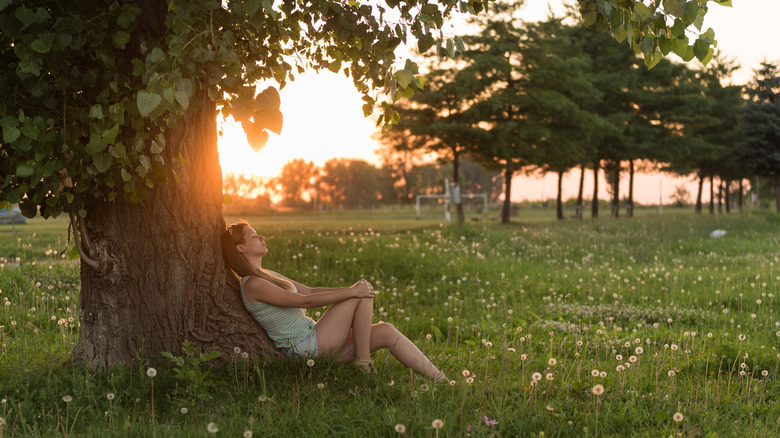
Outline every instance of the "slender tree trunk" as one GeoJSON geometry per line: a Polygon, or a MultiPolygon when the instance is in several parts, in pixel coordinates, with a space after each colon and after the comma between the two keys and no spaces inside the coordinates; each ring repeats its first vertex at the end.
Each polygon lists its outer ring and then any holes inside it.
{"type": "Polygon", "coordinates": [[[236,345],[257,359],[277,354],[265,332],[244,308],[237,281],[226,267],[221,254],[220,234],[225,228],[222,212],[222,179],[216,143],[215,105],[201,93],[201,98],[194,98],[190,110],[166,136],[165,160],[178,177],[150,189],[147,199],[139,204],[132,204],[120,198],[112,203],[96,202],[87,206],[88,255],[99,263],[97,269],[83,261],[81,265],[81,324],[78,342],[72,354],[73,361],[85,362],[94,368],[111,368],[121,363],[135,364],[148,359],[153,363],[161,360],[158,354],[165,351],[180,355],[182,342],[188,339],[197,349],[221,351],[227,359],[236,345]]]}
{"type": "Polygon", "coordinates": [[[586,166],[583,164],[581,167],[581,172],[579,184],[577,201],[576,214],[576,218],[581,220],[583,217],[583,211],[584,205],[583,197],[584,181],[586,166]]]}
{"type": "Polygon", "coordinates": [[[564,220],[563,206],[562,197],[562,189],[563,171],[558,171],[557,190],[556,206],[557,220],[564,220]]]}
{"type": "Polygon", "coordinates": [[[730,213],[731,209],[731,201],[730,192],[731,182],[732,181],[728,180],[724,182],[724,186],[725,188],[724,193],[724,197],[725,209],[726,213],[730,213]]]}
{"type": "Polygon", "coordinates": [[[592,201],[591,210],[591,218],[598,218],[599,208],[599,200],[598,191],[600,163],[600,159],[597,158],[594,162],[593,170],[594,180],[594,184],[592,201]]]}
{"type": "Polygon", "coordinates": [[[612,184],[613,188],[612,207],[612,216],[615,218],[619,218],[620,215],[619,210],[619,190],[620,168],[620,161],[617,161],[615,168],[613,170],[613,177],[612,184]]]}
{"type": "Polygon", "coordinates": [[[776,205],[776,212],[780,214],[780,176],[775,175],[773,178],[774,184],[774,189],[776,205]]]}
{"type": "Polygon", "coordinates": [[[742,213],[743,207],[743,191],[744,189],[743,184],[743,180],[741,177],[738,182],[738,197],[737,204],[738,212],[742,213]]]}
{"type": "MultiPolygon", "coordinates": [[[[460,166],[458,153],[454,153],[453,164],[453,181],[460,193],[460,183],[459,166],[460,166]]],[[[463,224],[465,220],[465,217],[462,200],[458,198],[458,202],[454,205],[456,206],[457,220],[458,224],[463,224]]]]}
{"type": "Polygon", "coordinates": [[[629,159],[629,184],[627,206],[627,217],[633,217],[633,211],[634,205],[633,198],[634,176],[635,169],[634,168],[634,161],[629,159]]]}
{"type": "Polygon", "coordinates": [[[505,189],[504,191],[505,197],[501,214],[501,222],[507,225],[510,221],[511,209],[511,184],[514,171],[512,165],[508,163],[505,168],[504,175],[504,179],[505,189]]]}
{"type": "Polygon", "coordinates": [[[695,208],[695,212],[699,214],[703,213],[702,212],[702,199],[704,179],[704,176],[700,174],[699,176],[697,196],[696,201],[695,208]]]}
{"type": "Polygon", "coordinates": [[[717,203],[717,208],[718,214],[722,214],[723,210],[723,181],[722,178],[719,182],[718,186],[717,203]]]}
{"type": "Polygon", "coordinates": [[[709,212],[710,214],[714,214],[715,210],[715,200],[714,179],[714,175],[710,175],[710,193],[709,212]]]}

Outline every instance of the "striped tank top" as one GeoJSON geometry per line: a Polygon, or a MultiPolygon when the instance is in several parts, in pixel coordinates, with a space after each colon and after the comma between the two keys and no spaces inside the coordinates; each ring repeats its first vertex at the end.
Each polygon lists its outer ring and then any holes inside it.
{"type": "Polygon", "coordinates": [[[241,290],[243,302],[247,310],[251,313],[254,318],[266,331],[271,339],[275,344],[277,348],[289,348],[295,346],[306,338],[314,328],[315,322],[311,318],[307,317],[303,308],[287,307],[282,307],[269,304],[263,302],[251,303],[246,297],[244,291],[244,286],[246,282],[252,276],[246,276],[241,279],[241,290]]]}

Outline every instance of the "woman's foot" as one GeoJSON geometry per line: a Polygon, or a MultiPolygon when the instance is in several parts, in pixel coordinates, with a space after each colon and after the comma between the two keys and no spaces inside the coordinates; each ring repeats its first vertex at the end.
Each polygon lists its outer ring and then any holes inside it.
{"type": "Polygon", "coordinates": [[[449,381],[443,371],[440,371],[438,375],[434,378],[435,382],[435,383],[440,384],[445,383],[449,383],[449,381]]]}

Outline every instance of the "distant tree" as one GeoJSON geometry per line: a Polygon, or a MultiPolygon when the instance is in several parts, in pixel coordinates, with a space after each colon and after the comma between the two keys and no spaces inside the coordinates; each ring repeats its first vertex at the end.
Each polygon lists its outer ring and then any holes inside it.
{"type": "Polygon", "coordinates": [[[775,194],[776,211],[780,214],[780,68],[776,62],[764,61],[754,73],[754,78],[746,90],[750,99],[748,104],[741,112],[738,118],[740,127],[745,137],[744,141],[739,145],[739,160],[741,164],[760,176],[768,177],[773,181],[775,194]]]}
{"type": "Polygon", "coordinates": [[[357,159],[334,158],[327,161],[322,167],[322,176],[320,177],[321,197],[324,202],[329,202],[334,209],[357,209],[370,208],[378,204],[378,183],[379,173],[378,169],[366,161],[357,159]]]}
{"type": "Polygon", "coordinates": [[[312,195],[311,191],[315,186],[314,184],[318,175],[319,171],[318,167],[312,162],[301,158],[296,158],[284,164],[275,182],[280,186],[280,192],[282,196],[282,204],[291,207],[299,207],[302,201],[309,204],[312,200],[312,195]],[[308,199],[303,200],[305,194],[308,199]]]}

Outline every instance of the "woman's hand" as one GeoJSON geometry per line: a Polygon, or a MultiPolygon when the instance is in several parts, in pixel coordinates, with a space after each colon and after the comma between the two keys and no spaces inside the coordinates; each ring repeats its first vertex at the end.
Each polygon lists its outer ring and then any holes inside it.
{"type": "Polygon", "coordinates": [[[372,285],[365,279],[361,279],[350,288],[354,291],[356,298],[372,298],[378,293],[374,290],[372,285]]]}

